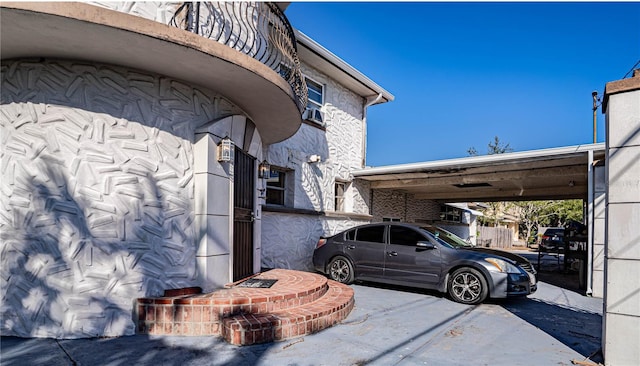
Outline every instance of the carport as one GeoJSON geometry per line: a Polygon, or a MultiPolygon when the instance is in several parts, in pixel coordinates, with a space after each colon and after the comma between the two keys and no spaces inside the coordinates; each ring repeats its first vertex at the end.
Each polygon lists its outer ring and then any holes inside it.
{"type": "Polygon", "coordinates": [[[369,182],[372,191],[381,190],[399,191],[409,195],[416,200],[432,200],[440,202],[476,202],[581,199],[586,203],[586,223],[588,227],[587,260],[587,278],[586,293],[598,297],[603,297],[604,280],[602,263],[594,263],[594,257],[600,257],[605,243],[593,240],[597,237],[604,237],[604,229],[605,218],[604,212],[605,177],[604,173],[605,153],[605,143],[600,143],[529,151],[471,157],[379,167],[370,167],[353,172],[354,178],[369,182]]]}

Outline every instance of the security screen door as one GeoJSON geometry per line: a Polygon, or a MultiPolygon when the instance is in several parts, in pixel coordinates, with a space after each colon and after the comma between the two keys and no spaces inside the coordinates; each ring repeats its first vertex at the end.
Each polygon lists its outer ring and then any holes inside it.
{"type": "Polygon", "coordinates": [[[255,172],[255,158],[247,154],[236,146],[235,150],[234,183],[234,216],[233,249],[233,281],[239,280],[253,274],[253,232],[254,210],[255,172]]]}

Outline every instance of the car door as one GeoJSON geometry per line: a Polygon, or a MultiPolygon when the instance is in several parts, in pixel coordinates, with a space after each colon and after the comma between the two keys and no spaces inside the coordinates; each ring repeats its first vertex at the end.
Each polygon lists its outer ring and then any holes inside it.
{"type": "Polygon", "coordinates": [[[360,227],[352,232],[347,233],[345,243],[344,251],[353,261],[357,278],[382,278],[385,256],[385,225],[367,225],[369,226],[360,227]]]}
{"type": "Polygon", "coordinates": [[[411,286],[417,285],[431,287],[437,285],[440,279],[442,270],[441,259],[441,254],[437,245],[430,241],[427,236],[416,228],[393,224],[389,226],[389,241],[385,251],[385,258],[384,275],[385,279],[391,282],[411,286]]]}

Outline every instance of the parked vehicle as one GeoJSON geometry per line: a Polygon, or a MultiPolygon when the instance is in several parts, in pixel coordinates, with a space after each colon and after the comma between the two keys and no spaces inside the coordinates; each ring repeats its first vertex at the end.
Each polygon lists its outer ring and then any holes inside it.
{"type": "Polygon", "coordinates": [[[564,228],[547,228],[541,237],[541,241],[539,245],[540,251],[555,252],[560,251],[564,251],[564,228]]]}
{"type": "Polygon", "coordinates": [[[342,232],[328,238],[320,238],[313,254],[314,268],[336,281],[347,284],[357,280],[365,280],[407,286],[434,289],[444,293],[448,293],[452,300],[466,304],[476,304],[484,301],[487,297],[500,298],[511,296],[525,296],[537,290],[536,272],[530,262],[524,257],[511,253],[493,249],[474,247],[455,235],[438,227],[426,225],[422,226],[392,222],[362,225],[342,232]]]}

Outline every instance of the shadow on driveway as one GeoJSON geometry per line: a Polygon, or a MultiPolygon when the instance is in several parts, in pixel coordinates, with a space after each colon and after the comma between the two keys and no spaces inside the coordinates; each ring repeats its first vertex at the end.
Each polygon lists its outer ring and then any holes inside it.
{"type": "Polygon", "coordinates": [[[596,313],[573,307],[561,305],[538,298],[522,298],[505,301],[499,304],[505,309],[548,334],[585,357],[591,357],[592,361],[598,362],[593,355],[599,352],[601,347],[602,323],[602,316],[596,313]]]}

